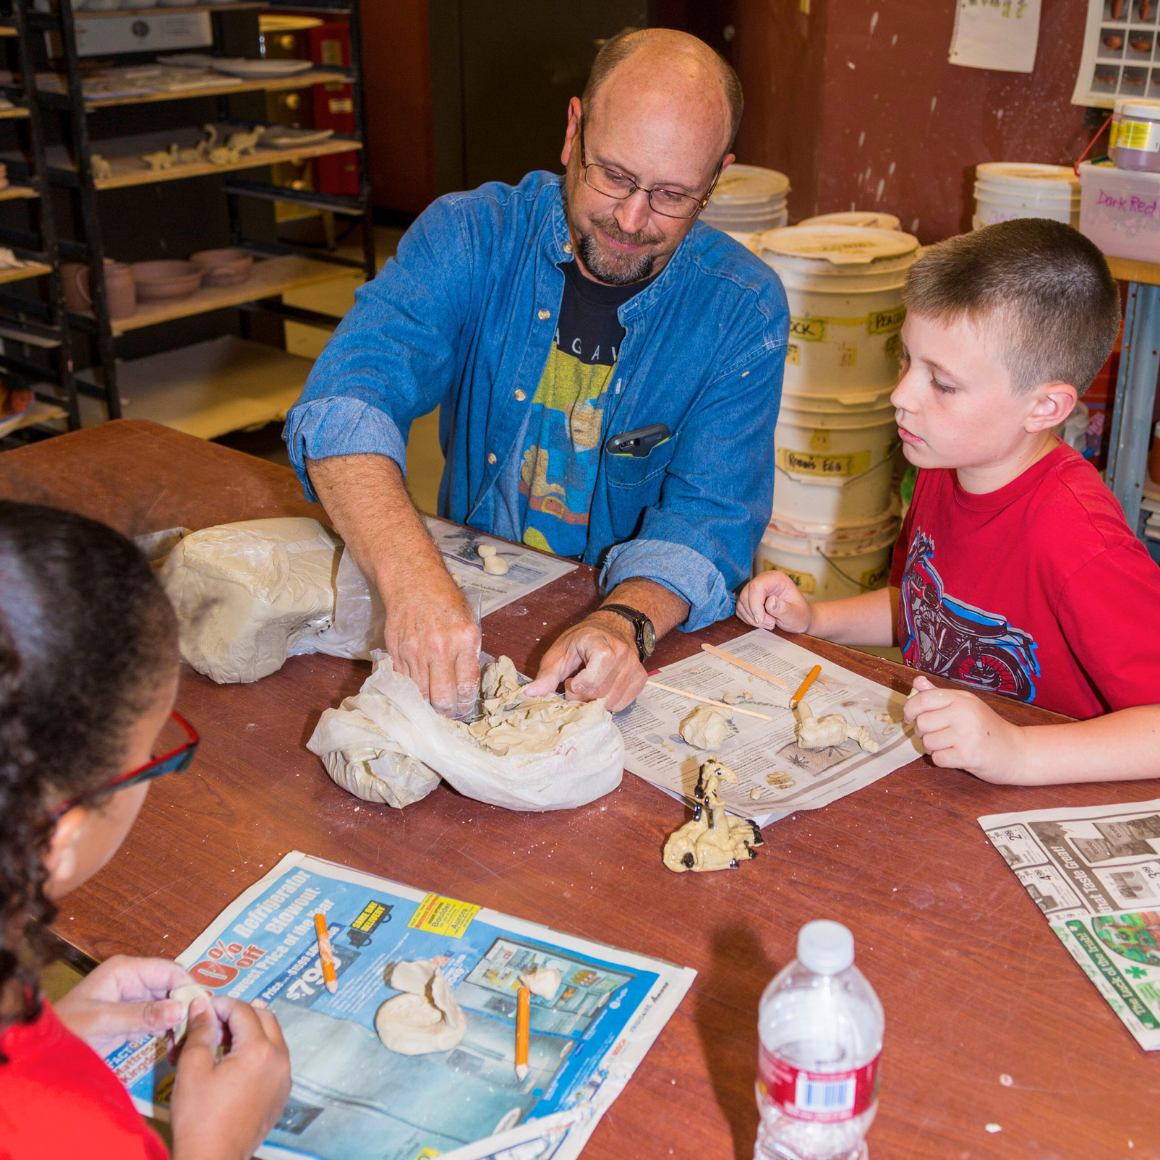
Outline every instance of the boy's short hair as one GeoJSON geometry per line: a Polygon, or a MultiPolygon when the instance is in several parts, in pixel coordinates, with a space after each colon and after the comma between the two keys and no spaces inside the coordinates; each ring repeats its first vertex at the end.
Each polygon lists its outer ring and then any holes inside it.
{"type": "Polygon", "coordinates": [[[943,323],[965,318],[977,323],[993,321],[1004,333],[1002,358],[1017,394],[1048,382],[1064,382],[1084,394],[1114,348],[1120,325],[1120,291],[1099,248],[1071,226],[1047,219],[1027,218],[1000,223],[948,239],[927,249],[909,270],[903,298],[908,311],[943,323]]]}

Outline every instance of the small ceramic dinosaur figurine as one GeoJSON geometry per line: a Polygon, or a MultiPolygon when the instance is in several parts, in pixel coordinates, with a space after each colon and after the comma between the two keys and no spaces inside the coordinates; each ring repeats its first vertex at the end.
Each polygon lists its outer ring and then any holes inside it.
{"type": "Polygon", "coordinates": [[[177,161],[178,153],[178,146],[174,143],[166,150],[161,150],[141,156],[141,160],[153,171],[158,171],[172,168],[177,161]]]}

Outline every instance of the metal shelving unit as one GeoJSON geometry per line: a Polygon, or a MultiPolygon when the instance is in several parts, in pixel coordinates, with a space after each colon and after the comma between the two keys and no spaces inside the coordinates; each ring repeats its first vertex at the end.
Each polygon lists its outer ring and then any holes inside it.
{"type": "MultiPolygon", "coordinates": [[[[28,174],[29,185],[40,191],[52,186],[75,190],[85,241],[54,243],[53,268],[59,272],[59,257],[88,264],[93,311],[64,315],[59,273],[52,276],[62,324],[89,336],[95,344],[94,371],[76,381],[70,426],[76,419],[75,390],[103,403],[108,419],[122,418],[122,398],[118,386],[117,339],[128,331],[229,306],[329,329],[341,318],[290,306],[282,302],[281,294],[359,271],[368,281],[376,273],[369,171],[363,147],[365,125],[361,45],[357,0],[332,5],[279,3],[278,10],[345,17],[349,26],[351,68],[322,66],[296,76],[126,97],[85,97],[72,0],[52,0],[52,12],[33,11],[33,0],[10,0],[22,49],[22,82],[27,86],[30,121],[36,122],[47,109],[62,114],[71,129],[71,147],[53,146],[31,158],[3,157],[11,174],[28,174]],[[101,191],[154,182],[166,182],[223,173],[232,244],[255,253],[254,277],[226,293],[204,290],[187,299],[164,306],[145,304],[131,318],[110,320],[104,274],[106,256],[99,210],[101,191]],[[247,127],[230,122],[229,98],[237,93],[308,87],[338,81],[349,83],[353,88],[356,132],[311,145],[258,150],[224,166],[195,162],[154,171],[144,166],[138,157],[180,137],[180,131],[102,140],[95,145],[89,133],[88,114],[107,106],[217,98],[219,124],[230,130],[247,127]],[[246,236],[240,202],[245,198],[294,203],[355,218],[362,231],[362,258],[357,260],[285,242],[260,241],[246,236]],[[348,198],[299,190],[234,175],[282,161],[349,152],[357,154],[360,194],[348,198]],[[58,79],[36,83],[30,37],[48,33],[58,38],[63,69],[58,79]],[[94,176],[92,157],[97,152],[109,163],[112,175],[94,176]]],[[[158,9],[158,13],[237,11],[267,4],[235,3],[158,9]]],[[[153,10],[81,12],[82,19],[146,15],[153,10]]],[[[213,54],[221,55],[220,30],[215,23],[213,54]]],[[[291,357],[270,347],[271,356],[291,357]]]]}

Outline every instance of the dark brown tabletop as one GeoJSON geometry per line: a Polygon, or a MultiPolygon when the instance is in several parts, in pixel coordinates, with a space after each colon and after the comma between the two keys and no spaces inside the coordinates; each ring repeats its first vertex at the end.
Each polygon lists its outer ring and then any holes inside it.
{"type": "MultiPolygon", "coordinates": [[[[690,992],[589,1142],[586,1158],[695,1157],[699,1160],[749,1160],[757,1123],[754,1096],[757,1004],[764,986],[793,955],[796,931],[811,918],[828,917],[847,923],[857,939],[857,961],[885,1005],[886,1032],[879,1114],[869,1138],[875,1160],[1160,1160],[1160,1057],[1144,1054],[1050,930],[1045,919],[978,827],[977,817],[1000,812],[1159,798],[1157,781],[1034,789],[996,787],[920,760],[830,806],[771,824],[760,857],[734,872],[674,875],[660,863],[664,837],[686,819],[681,805],[628,773],[616,793],[573,812],[522,814],[485,806],[443,787],[403,811],[362,803],[334,785],[304,746],[321,712],[360,688],[367,664],[303,655],[256,684],[223,686],[186,671],[177,704],[204,737],[191,771],[156,782],[130,838],[102,873],[62,902],[56,929],[69,944],[98,960],[117,952],[174,956],[186,947],[229,901],[294,849],[698,970],[690,992]]],[[[0,496],[66,507],[106,521],[127,534],[283,515],[321,515],[286,469],[141,421],[122,421],[0,455],[0,496]]],[[[594,572],[584,568],[484,619],[484,647],[531,672],[552,637],[597,603],[594,572]]],[[[674,633],[657,648],[656,664],[666,664],[747,631],[735,618],[694,634],[674,633]]],[[[855,671],[906,688],[906,669],[838,646],[794,638],[855,671]]],[[[1028,706],[995,701],[1006,718],[1028,725],[1056,719],[1028,706]]]]}

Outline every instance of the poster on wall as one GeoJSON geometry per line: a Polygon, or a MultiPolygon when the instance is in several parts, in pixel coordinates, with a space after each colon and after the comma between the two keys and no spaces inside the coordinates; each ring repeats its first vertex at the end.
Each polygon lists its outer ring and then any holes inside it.
{"type": "Polygon", "coordinates": [[[1089,0],[1082,58],[1072,99],[1073,104],[1111,109],[1117,98],[1131,97],[1160,99],[1160,57],[1157,53],[1158,11],[1160,0],[1089,0]]]}
{"type": "Polygon", "coordinates": [[[1029,73],[1033,71],[1037,48],[1040,19],[1040,0],[959,0],[949,56],[950,64],[985,69],[1029,73]]]}

